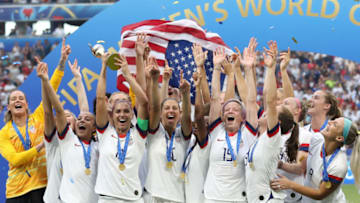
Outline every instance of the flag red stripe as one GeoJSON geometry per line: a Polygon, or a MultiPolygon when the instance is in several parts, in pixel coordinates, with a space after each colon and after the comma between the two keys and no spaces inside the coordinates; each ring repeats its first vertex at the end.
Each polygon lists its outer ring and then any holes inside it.
{"type": "Polygon", "coordinates": [[[131,30],[133,30],[141,26],[153,26],[160,25],[164,23],[170,22],[171,21],[157,20],[147,20],[137,23],[125,26],[122,29],[121,34],[126,31],[131,30]]]}
{"type": "Polygon", "coordinates": [[[194,28],[174,25],[163,24],[153,28],[151,30],[167,33],[174,33],[176,34],[187,33],[199,39],[205,40],[208,41],[225,46],[227,47],[227,46],[223,41],[221,38],[217,37],[207,38],[204,32],[194,28]]]}
{"type": "MultiPolygon", "coordinates": [[[[126,57],[127,61],[129,65],[136,65],[136,57],[126,57]]],[[[157,59],[156,58],[158,65],[159,66],[165,66],[165,60],[157,59]]]]}
{"type": "MultiPolygon", "coordinates": [[[[166,48],[161,46],[160,45],[149,42],[148,43],[148,44],[151,49],[152,50],[157,52],[166,53],[166,48]]],[[[132,49],[136,48],[135,47],[135,43],[134,41],[124,40],[121,47],[132,49]]]]}

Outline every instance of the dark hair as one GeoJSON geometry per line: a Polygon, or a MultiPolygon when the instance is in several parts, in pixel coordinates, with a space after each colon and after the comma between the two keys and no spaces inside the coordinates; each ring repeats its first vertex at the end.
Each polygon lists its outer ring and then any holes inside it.
{"type": "Polygon", "coordinates": [[[325,95],[325,102],[331,105],[329,110],[326,115],[328,116],[330,120],[333,120],[342,116],[342,112],[341,111],[338,107],[338,101],[336,97],[331,93],[328,91],[324,91],[325,95]]]}
{"type": "Polygon", "coordinates": [[[306,116],[307,112],[308,108],[307,110],[307,106],[302,100],[300,103],[301,107],[301,111],[300,113],[298,122],[300,122],[304,120],[306,116]]]}
{"type": "Polygon", "coordinates": [[[287,155],[289,158],[290,162],[294,162],[296,160],[298,148],[299,146],[299,128],[298,124],[294,121],[293,115],[291,113],[287,108],[283,107],[282,106],[282,111],[278,113],[278,118],[280,122],[281,132],[281,134],[285,134],[291,131],[291,135],[289,139],[286,142],[286,151],[287,155]]]}

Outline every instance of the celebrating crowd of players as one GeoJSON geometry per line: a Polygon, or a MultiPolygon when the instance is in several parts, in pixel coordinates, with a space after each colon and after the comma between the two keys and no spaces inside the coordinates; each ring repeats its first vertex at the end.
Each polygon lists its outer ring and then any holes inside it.
{"type": "Polygon", "coordinates": [[[317,202],[346,202],[341,186],[347,172],[347,158],[343,148],[352,147],[351,165],[356,184],[360,185],[360,144],[357,127],[352,121],[342,116],[335,97],[326,91],[315,91],[308,105],[295,98],[291,82],[286,70],[290,60],[290,50],[279,55],[276,42],[270,41],[263,54],[266,71],[264,81],[263,106],[258,106],[255,69],[257,42],[253,37],[241,55],[238,49],[236,54],[228,57],[220,47],[213,54],[213,67],[211,90],[208,86],[204,64],[207,54],[200,45],[194,44],[192,49],[197,69],[193,76],[196,89],[195,108],[191,108],[189,82],[181,76],[179,91],[168,92],[168,84],[173,71],[167,64],[164,70],[162,86],[158,84],[160,71],[155,58],[150,57],[145,34],[139,34],[136,43],[136,79],[131,74],[125,57],[119,55],[114,64],[120,68],[136,99],[122,92],[115,92],[108,98],[106,94],[106,79],[108,52],[101,57],[102,65],[97,88],[95,114],[90,113],[88,101],[77,61],[68,64],[75,78],[80,112],[77,117],[68,110],[64,110],[56,94],[64,73],[64,68],[71,50],[63,39],[59,65],[49,80],[47,64],[38,59],[37,74],[41,81],[42,102],[34,112],[30,114],[25,94],[17,89],[9,95],[6,117],[6,125],[0,130],[0,153],[9,163],[9,174],[6,190],[7,203],[46,202],[87,203],[91,202],[110,203],[131,202],[138,203],[187,202],[192,203],[209,202],[317,202]],[[277,89],[275,71],[278,55],[280,59],[280,67],[283,87],[277,89]],[[221,73],[227,76],[226,91],[221,93],[220,82],[221,73]],[[311,116],[311,123],[303,127],[303,121],[307,113],[311,116]],[[194,121],[190,118],[194,110],[194,121]]]}

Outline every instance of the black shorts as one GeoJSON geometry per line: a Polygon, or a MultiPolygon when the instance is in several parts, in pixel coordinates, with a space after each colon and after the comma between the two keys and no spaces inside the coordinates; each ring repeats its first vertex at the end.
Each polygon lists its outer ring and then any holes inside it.
{"type": "Polygon", "coordinates": [[[44,203],[43,198],[45,191],[46,188],[42,188],[40,189],[34,190],[27,193],[21,196],[13,198],[6,199],[6,203],[44,203]]]}

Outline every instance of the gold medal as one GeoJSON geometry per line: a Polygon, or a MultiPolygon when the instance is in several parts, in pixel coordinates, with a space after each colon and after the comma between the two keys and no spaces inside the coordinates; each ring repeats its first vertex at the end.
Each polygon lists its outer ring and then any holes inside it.
{"type": "Polygon", "coordinates": [[[185,176],[187,175],[183,172],[181,172],[180,177],[181,179],[185,181],[185,176]]]}
{"type": "Polygon", "coordinates": [[[237,160],[234,160],[233,162],[233,166],[236,167],[237,165],[237,160]]]}
{"type": "Polygon", "coordinates": [[[123,171],[124,169],[125,171],[125,167],[126,168],[124,164],[119,164],[119,170],[123,171]]]}
{"type": "Polygon", "coordinates": [[[299,159],[299,162],[302,162],[305,158],[305,156],[301,156],[299,159]]]}
{"type": "Polygon", "coordinates": [[[328,182],[325,182],[325,187],[326,189],[330,189],[331,187],[332,186],[330,181],[326,181],[328,182]]]}
{"type": "Polygon", "coordinates": [[[60,168],[60,174],[63,175],[63,168],[60,168]]]}
{"type": "Polygon", "coordinates": [[[249,165],[251,169],[254,169],[254,165],[253,162],[249,162],[249,165]]]}
{"type": "Polygon", "coordinates": [[[85,169],[85,174],[88,175],[92,174],[91,173],[91,170],[88,168],[85,169]]]}
{"type": "Polygon", "coordinates": [[[173,164],[171,161],[168,161],[166,165],[167,168],[170,169],[172,168],[173,164]]]}

